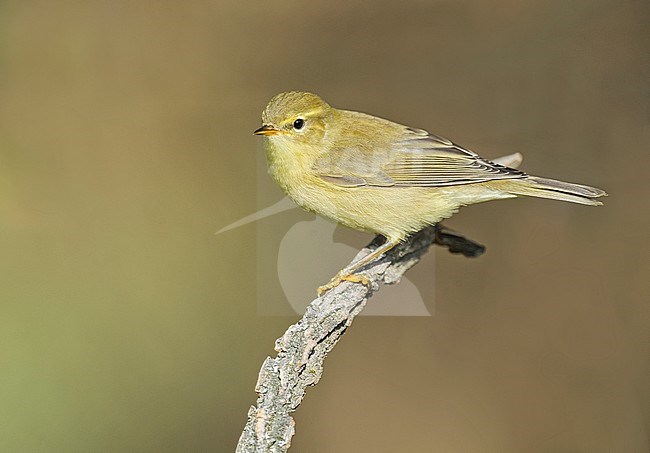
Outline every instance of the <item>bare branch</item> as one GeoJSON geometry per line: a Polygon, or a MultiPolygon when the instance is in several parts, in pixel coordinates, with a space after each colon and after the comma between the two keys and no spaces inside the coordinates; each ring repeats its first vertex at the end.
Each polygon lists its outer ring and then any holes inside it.
{"type": "MultiPolygon", "coordinates": [[[[305,395],[306,387],[317,384],[322,375],[324,359],[364,307],[369,297],[380,288],[380,282],[391,284],[398,283],[402,275],[419,261],[433,243],[446,247],[453,253],[459,253],[469,257],[476,257],[484,253],[484,247],[440,225],[423,230],[396,247],[380,260],[369,265],[363,273],[371,281],[371,288],[358,284],[344,282],[311,303],[300,321],[290,327],[283,336],[276,341],[275,349],[278,353],[275,358],[267,357],[261,368],[256,388],[258,395],[257,405],[250,408],[246,425],[238,443],[236,452],[284,452],[289,448],[295,429],[295,423],[290,413],[296,410],[305,395]]],[[[364,256],[379,246],[381,237],[376,237],[354,260],[364,256]]]]}

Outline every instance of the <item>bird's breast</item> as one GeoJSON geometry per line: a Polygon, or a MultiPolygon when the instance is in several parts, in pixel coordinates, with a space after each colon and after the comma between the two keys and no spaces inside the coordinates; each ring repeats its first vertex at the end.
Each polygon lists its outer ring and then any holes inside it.
{"type": "Polygon", "coordinates": [[[319,208],[330,203],[326,188],[320,178],[314,174],[312,169],[313,161],[311,150],[297,147],[290,143],[284,143],[277,140],[268,140],[266,144],[266,153],[269,174],[287,195],[300,206],[311,211],[319,212],[319,208]]]}

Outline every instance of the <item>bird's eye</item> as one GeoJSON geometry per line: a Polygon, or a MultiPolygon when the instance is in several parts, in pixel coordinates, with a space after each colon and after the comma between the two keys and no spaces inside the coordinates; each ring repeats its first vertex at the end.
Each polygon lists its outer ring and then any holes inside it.
{"type": "Polygon", "coordinates": [[[293,122],[293,127],[294,129],[299,130],[303,128],[305,123],[305,122],[303,119],[299,118],[293,122]]]}

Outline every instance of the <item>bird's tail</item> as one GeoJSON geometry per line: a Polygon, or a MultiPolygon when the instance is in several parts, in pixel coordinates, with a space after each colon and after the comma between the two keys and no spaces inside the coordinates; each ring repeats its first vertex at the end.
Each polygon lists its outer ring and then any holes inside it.
{"type": "Polygon", "coordinates": [[[543,178],[534,176],[530,176],[525,178],[508,180],[507,191],[515,195],[520,195],[559,200],[588,205],[602,205],[602,202],[595,199],[608,195],[605,191],[593,187],[543,178]]]}

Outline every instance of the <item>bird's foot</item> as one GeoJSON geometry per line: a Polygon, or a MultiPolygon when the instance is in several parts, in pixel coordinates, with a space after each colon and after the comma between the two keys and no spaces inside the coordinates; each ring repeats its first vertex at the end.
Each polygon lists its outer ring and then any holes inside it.
{"type": "Polygon", "coordinates": [[[361,274],[347,274],[339,272],[335,277],[331,279],[329,283],[323,286],[320,286],[317,291],[319,297],[328,291],[334,288],[344,281],[355,283],[360,283],[370,288],[371,284],[370,280],[365,276],[361,274]]]}

